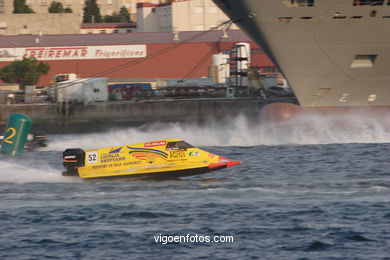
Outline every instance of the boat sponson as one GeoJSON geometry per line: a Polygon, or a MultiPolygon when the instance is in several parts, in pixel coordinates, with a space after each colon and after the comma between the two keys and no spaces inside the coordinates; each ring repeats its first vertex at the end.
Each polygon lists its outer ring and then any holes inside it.
{"type": "Polygon", "coordinates": [[[135,179],[143,179],[164,180],[175,179],[181,177],[186,177],[190,176],[199,175],[209,172],[225,168],[228,166],[225,164],[214,168],[204,167],[192,169],[179,170],[166,172],[141,173],[139,174],[127,174],[111,176],[102,176],[98,177],[84,178],[84,180],[113,179],[130,179],[128,178],[135,179]]]}

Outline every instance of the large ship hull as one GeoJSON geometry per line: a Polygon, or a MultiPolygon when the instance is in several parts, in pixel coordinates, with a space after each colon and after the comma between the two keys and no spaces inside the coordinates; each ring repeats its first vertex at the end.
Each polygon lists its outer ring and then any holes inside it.
{"type": "Polygon", "coordinates": [[[340,0],[213,0],[217,5],[266,51],[269,56],[278,66],[287,79],[295,94],[300,105],[304,107],[369,107],[382,109],[390,104],[390,37],[388,30],[390,23],[390,5],[386,5],[387,1],[379,1],[384,5],[374,4],[370,5],[365,1],[340,0]]]}

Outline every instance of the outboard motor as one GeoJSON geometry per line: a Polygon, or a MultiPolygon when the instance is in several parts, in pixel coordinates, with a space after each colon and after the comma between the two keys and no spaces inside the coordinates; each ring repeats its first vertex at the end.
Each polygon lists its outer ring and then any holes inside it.
{"type": "Polygon", "coordinates": [[[33,139],[37,146],[40,147],[47,147],[47,142],[46,144],[47,139],[45,135],[41,133],[34,133],[33,135],[33,139]]]}
{"type": "Polygon", "coordinates": [[[83,150],[79,148],[73,148],[69,149],[66,149],[63,153],[63,166],[65,167],[66,171],[62,172],[63,177],[64,176],[78,176],[78,167],[82,167],[84,166],[85,154],[84,150],[83,150]]]}

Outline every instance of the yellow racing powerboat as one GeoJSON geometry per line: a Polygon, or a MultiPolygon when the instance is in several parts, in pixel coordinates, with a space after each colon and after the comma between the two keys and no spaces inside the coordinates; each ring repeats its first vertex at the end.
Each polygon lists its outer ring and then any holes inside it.
{"type": "Polygon", "coordinates": [[[194,147],[180,139],[166,139],[162,140],[141,143],[114,147],[87,150],[79,149],[68,149],[63,152],[63,164],[66,170],[63,173],[64,176],[79,176],[86,179],[97,178],[136,177],[159,178],[173,178],[200,174],[236,165],[240,163],[239,161],[234,161],[194,147]]]}

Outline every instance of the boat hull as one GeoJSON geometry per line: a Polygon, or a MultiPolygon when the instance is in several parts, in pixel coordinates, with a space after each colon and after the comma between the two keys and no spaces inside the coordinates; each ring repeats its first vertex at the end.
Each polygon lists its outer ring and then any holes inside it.
{"type": "MultiPolygon", "coordinates": [[[[228,166],[221,167],[213,169],[206,167],[191,169],[178,170],[165,172],[142,173],[134,174],[129,174],[125,173],[108,176],[104,176],[87,178],[87,180],[99,180],[101,179],[110,180],[133,179],[131,180],[137,179],[144,180],[142,179],[155,180],[167,180],[174,179],[182,177],[186,177],[200,175],[208,173],[217,170],[222,169],[228,166]]],[[[74,175],[69,175],[64,172],[62,176],[76,176],[74,175]]]]}
{"type": "Polygon", "coordinates": [[[85,150],[78,148],[65,150],[63,154],[63,161],[66,171],[62,173],[65,176],[79,176],[85,179],[110,178],[125,178],[129,177],[144,178],[165,179],[181,177],[201,174],[233,166],[239,164],[239,161],[234,161],[194,147],[180,139],[166,139],[156,141],[113,147],[85,150]]]}
{"type": "Polygon", "coordinates": [[[349,0],[306,1],[272,0],[214,0],[251,38],[261,46],[283,73],[297,98],[300,105],[304,107],[353,107],[358,106],[373,107],[390,105],[390,74],[387,70],[390,66],[390,36],[387,32],[390,22],[390,5],[355,5],[349,0]]]}
{"type": "Polygon", "coordinates": [[[390,114],[390,106],[378,106],[372,107],[362,106],[348,107],[350,106],[341,107],[343,106],[313,107],[304,107],[297,105],[289,103],[274,103],[267,105],[261,110],[260,114],[262,121],[267,122],[280,122],[287,121],[299,118],[308,117],[336,117],[351,116],[359,118],[379,119],[380,122],[387,117],[388,114],[390,114]]]}

